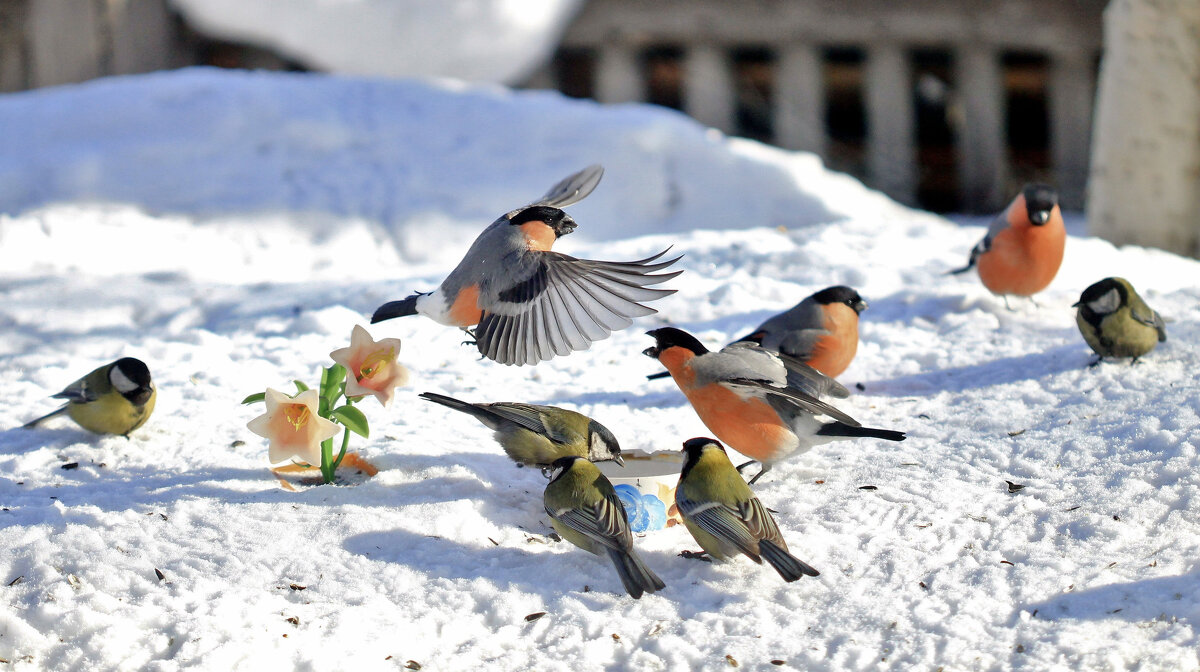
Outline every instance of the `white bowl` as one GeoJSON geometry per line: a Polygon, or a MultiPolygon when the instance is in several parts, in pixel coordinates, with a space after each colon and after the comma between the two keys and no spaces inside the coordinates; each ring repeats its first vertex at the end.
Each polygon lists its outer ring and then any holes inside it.
{"type": "Polygon", "coordinates": [[[681,522],[673,499],[682,466],[683,456],[680,451],[659,451],[651,454],[638,450],[622,452],[625,467],[621,466],[612,461],[598,462],[597,466],[612,484],[623,503],[632,532],[642,532],[666,528],[681,522]]]}

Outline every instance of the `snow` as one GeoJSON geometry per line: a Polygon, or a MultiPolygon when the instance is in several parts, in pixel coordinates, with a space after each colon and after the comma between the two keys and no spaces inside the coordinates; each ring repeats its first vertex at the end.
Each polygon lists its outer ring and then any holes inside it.
{"type": "Polygon", "coordinates": [[[401,669],[409,659],[428,669],[725,669],[728,655],[748,669],[900,669],[1196,669],[1200,612],[1200,456],[1197,261],[1072,234],[1062,270],[1047,291],[1009,311],[970,274],[948,277],[985,230],[903,208],[805,156],[720,137],[671,112],[639,106],[608,108],[548,95],[435,84],[189,70],[0,97],[0,230],[0,376],[10,384],[7,428],[0,433],[0,656],[17,669],[401,669]],[[649,328],[672,323],[718,346],[816,290],[832,284],[851,284],[867,299],[858,357],[841,379],[855,394],[835,404],[868,425],[908,431],[903,444],[860,440],[828,445],[778,465],[756,488],[797,555],[823,572],[790,585],[748,560],[718,566],[677,557],[696,546],[680,526],[638,537],[635,546],[668,588],[633,602],[606,561],[549,539],[540,472],[514,468],[480,423],[415,397],[426,389],[474,400],[528,401],[574,407],[613,428],[625,449],[668,450],[707,432],[670,381],[644,381],[659,365],[642,355],[649,328]],[[653,315],[583,352],[525,369],[480,361],[458,332],[415,317],[368,327],[374,337],[400,337],[413,381],[387,410],[366,400],[373,436],[352,445],[381,470],[372,479],[346,473],[347,484],[284,490],[266,467],[266,443],[244,427],[262,408],[238,406],[250,392],[308,381],[381,302],[435,286],[485,223],[593,161],[609,171],[593,196],[569,209],[581,227],[555,248],[586,258],[634,259],[673,244],[684,272],[653,315]],[[54,407],[48,396],[96,365],[124,354],[147,361],[160,391],[156,414],[130,438],[90,436],[62,419],[31,432],[18,425],[54,407]],[[1135,366],[1119,361],[1093,368],[1069,306],[1086,286],[1107,275],[1123,275],[1168,319],[1169,340],[1135,366]]]}
{"type": "Polygon", "coordinates": [[[420,76],[453,78],[476,82],[519,83],[549,59],[569,21],[582,5],[582,0],[394,0],[170,0],[192,27],[213,37],[261,46],[275,51],[310,68],[338,73],[390,77],[420,76]]]}

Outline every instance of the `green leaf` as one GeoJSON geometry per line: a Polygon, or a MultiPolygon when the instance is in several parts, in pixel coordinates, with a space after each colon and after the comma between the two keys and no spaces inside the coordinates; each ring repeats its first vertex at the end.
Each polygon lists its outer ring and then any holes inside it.
{"type": "Polygon", "coordinates": [[[260,393],[255,393],[248,396],[242,400],[241,404],[249,404],[253,403],[262,402],[265,400],[265,392],[258,392],[260,393]]]}
{"type": "Polygon", "coordinates": [[[343,405],[333,410],[330,415],[332,419],[336,420],[342,424],[348,429],[365,438],[369,436],[369,427],[366,417],[360,409],[347,405],[343,405]]]}
{"type": "Polygon", "coordinates": [[[304,383],[298,380],[293,380],[294,383],[297,389],[297,393],[302,393],[308,390],[308,386],[304,383]]]}

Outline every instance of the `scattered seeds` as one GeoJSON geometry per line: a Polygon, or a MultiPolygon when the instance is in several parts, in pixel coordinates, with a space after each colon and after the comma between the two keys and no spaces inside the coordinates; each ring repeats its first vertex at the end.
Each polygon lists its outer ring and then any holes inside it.
{"type": "Polygon", "coordinates": [[[301,623],[298,617],[294,617],[289,617],[285,619],[286,621],[287,622],[297,626],[301,623]]]}
{"type": "Polygon", "coordinates": [[[1000,563],[1002,564],[1006,564],[1011,566],[1015,566],[1015,564],[1014,563],[1007,560],[1001,560],[1000,563]]]}
{"type": "Polygon", "coordinates": [[[60,468],[64,470],[71,470],[76,469],[80,466],[78,462],[72,462],[66,463],[61,465],[60,468]]]}
{"type": "Polygon", "coordinates": [[[547,612],[534,612],[524,617],[525,622],[531,622],[536,621],[540,619],[545,616],[547,612]]]}
{"type": "Polygon", "coordinates": [[[823,484],[825,483],[825,479],[815,480],[815,484],[823,484]]]}
{"type": "Polygon", "coordinates": [[[614,641],[619,642],[621,638],[620,637],[617,633],[612,633],[611,636],[614,641]]]}
{"type": "Polygon", "coordinates": [[[1113,515],[1112,517],[1114,521],[1119,521],[1120,519],[1118,515],[1113,515]]]}
{"type": "Polygon", "coordinates": [[[245,445],[245,441],[241,440],[234,440],[230,445],[231,448],[236,448],[245,445]]]}
{"type": "Polygon", "coordinates": [[[863,486],[859,486],[859,488],[857,489],[868,491],[874,491],[878,489],[877,486],[871,485],[865,485],[863,486]]]}
{"type": "Polygon", "coordinates": [[[289,584],[289,588],[294,591],[302,591],[307,589],[307,586],[302,585],[294,583],[289,584]]]}
{"type": "Polygon", "coordinates": [[[923,589],[929,590],[928,589],[928,587],[926,583],[922,581],[923,582],[919,582],[919,586],[923,589]]]}
{"type": "Polygon", "coordinates": [[[486,537],[493,545],[497,546],[501,545],[497,541],[490,537],[486,537]]]}
{"type": "Polygon", "coordinates": [[[866,389],[865,385],[863,383],[859,382],[855,384],[856,389],[860,391],[865,391],[866,389]]]}
{"type": "Polygon", "coordinates": [[[1064,512],[1068,512],[1076,510],[1082,507],[1080,506],[1082,505],[1076,505],[1078,506],[1071,507],[1065,510],[1064,512]]]}
{"type": "Polygon", "coordinates": [[[732,667],[739,667],[738,661],[728,654],[726,654],[725,658],[728,664],[732,667]]]}
{"type": "Polygon", "coordinates": [[[415,670],[419,670],[422,668],[421,664],[414,660],[409,660],[404,665],[405,669],[415,670]]]}
{"type": "Polygon", "coordinates": [[[1009,493],[1014,493],[1024,489],[1026,486],[1022,484],[1018,484],[1011,481],[1006,480],[1007,488],[1009,493]]]}
{"type": "Polygon", "coordinates": [[[1028,429],[1021,429],[1007,432],[1008,436],[1013,437],[1019,436],[1025,433],[1028,429]]]}
{"type": "Polygon", "coordinates": [[[773,665],[780,666],[782,666],[786,664],[786,660],[778,659],[774,659],[769,662],[773,665]]]}
{"type": "Polygon", "coordinates": [[[163,572],[157,568],[154,569],[154,570],[157,577],[158,581],[162,582],[165,578],[165,576],[163,572]]]}
{"type": "Polygon", "coordinates": [[[21,582],[25,576],[21,575],[20,575],[8,583],[7,586],[14,586],[21,582]]]}

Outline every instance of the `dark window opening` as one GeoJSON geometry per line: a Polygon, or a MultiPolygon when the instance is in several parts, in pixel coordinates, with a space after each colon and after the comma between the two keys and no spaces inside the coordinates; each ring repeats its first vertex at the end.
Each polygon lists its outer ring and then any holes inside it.
{"type": "Polygon", "coordinates": [[[861,179],[866,175],[865,157],[866,123],[863,86],[865,55],[861,48],[830,48],[824,52],[823,74],[825,89],[825,124],[828,138],[825,162],[830,169],[848,173],[861,179]]]}
{"type": "Polygon", "coordinates": [[[950,52],[942,50],[918,50],[912,53],[912,98],[914,114],[918,169],[917,200],[921,207],[936,212],[946,212],[959,209],[959,190],[955,143],[956,139],[950,116],[952,89],[951,79],[952,63],[950,52]]]}
{"type": "Polygon", "coordinates": [[[643,54],[643,68],[646,78],[646,88],[647,102],[679,110],[683,110],[683,51],[680,47],[663,46],[649,49],[643,54]]]}
{"type": "Polygon", "coordinates": [[[1012,193],[1019,191],[1023,184],[1033,181],[1045,182],[1052,179],[1049,140],[1050,136],[1047,96],[1050,63],[1045,55],[1011,51],[1003,56],[1006,132],[1012,183],[1006,191],[1012,193]]]}
{"type": "Polygon", "coordinates": [[[774,138],[774,131],[772,101],[774,90],[775,62],[773,53],[767,48],[743,48],[733,51],[734,75],[736,90],[736,103],[735,134],[741,136],[764,142],[771,142],[774,138]]]}
{"type": "Polygon", "coordinates": [[[575,98],[594,98],[595,67],[596,57],[594,50],[582,48],[564,48],[559,49],[553,62],[553,71],[556,84],[558,88],[564,95],[575,98]]]}

